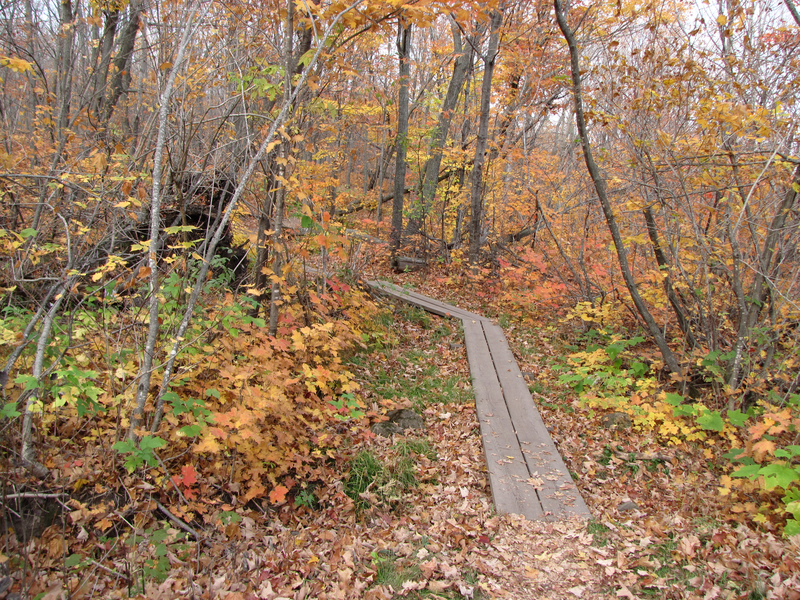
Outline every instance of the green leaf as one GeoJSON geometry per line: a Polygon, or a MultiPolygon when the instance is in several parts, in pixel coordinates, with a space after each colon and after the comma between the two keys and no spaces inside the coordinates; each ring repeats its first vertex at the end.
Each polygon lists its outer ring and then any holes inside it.
{"type": "Polygon", "coordinates": [[[193,425],[183,426],[180,430],[183,434],[189,437],[195,437],[199,435],[202,431],[202,425],[193,425]]]}
{"type": "Polygon", "coordinates": [[[18,417],[21,413],[16,409],[16,402],[9,402],[4,405],[0,411],[0,417],[9,418],[9,419],[18,417]]]}
{"type": "Polygon", "coordinates": [[[135,447],[132,441],[128,440],[124,440],[115,443],[112,446],[113,449],[120,453],[129,453],[134,451],[135,447]]]}
{"type": "Polygon", "coordinates": [[[794,501],[786,504],[785,511],[792,514],[794,519],[800,519],[800,502],[794,501]]]}
{"type": "Polygon", "coordinates": [[[162,542],[167,539],[168,535],[168,529],[161,529],[155,530],[152,534],[151,539],[151,543],[158,543],[162,542]]]}
{"type": "Polygon", "coordinates": [[[73,554],[66,558],[64,563],[67,568],[71,568],[76,567],[81,564],[84,559],[83,555],[77,554],[73,554]]]}
{"type": "Polygon", "coordinates": [[[237,523],[241,521],[242,517],[237,513],[233,511],[222,511],[219,515],[221,521],[225,525],[232,523],[237,523]]]}
{"type": "Polygon", "coordinates": [[[313,219],[307,215],[303,215],[301,218],[301,227],[305,229],[310,229],[313,227],[314,223],[313,219]]]}
{"type": "Polygon", "coordinates": [[[166,441],[159,437],[155,436],[146,436],[141,439],[139,446],[141,450],[152,450],[163,447],[166,443],[166,441]]]}
{"type": "Polygon", "coordinates": [[[705,430],[720,432],[724,429],[724,424],[719,411],[707,411],[697,417],[697,423],[705,430]]]}
{"type": "Polygon", "coordinates": [[[27,229],[23,229],[20,233],[20,236],[26,239],[34,236],[37,234],[37,230],[32,228],[25,228],[27,229]]]}
{"type": "Polygon", "coordinates": [[[760,469],[760,474],[765,476],[766,490],[771,490],[776,487],[780,487],[786,489],[794,482],[800,480],[800,474],[793,468],[780,464],[774,463],[760,469]]]}
{"type": "Polygon", "coordinates": [[[220,393],[217,389],[213,388],[209,388],[205,392],[207,396],[212,396],[218,399],[220,398],[220,393]]]}
{"type": "Polygon", "coordinates": [[[696,413],[696,407],[693,405],[682,405],[673,407],[673,416],[694,416],[696,413]]]}
{"type": "Polygon", "coordinates": [[[784,529],[784,536],[790,537],[796,535],[800,535],[800,521],[793,519],[788,520],[784,529]]]}
{"type": "Polygon", "coordinates": [[[796,445],[791,445],[784,448],[779,449],[774,452],[776,457],[790,459],[800,455],[800,446],[796,445]]]}
{"type": "Polygon", "coordinates": [[[742,448],[733,448],[728,452],[722,455],[722,457],[727,459],[731,461],[742,461],[739,457],[745,450],[742,448]]]}
{"type": "Polygon", "coordinates": [[[37,378],[31,375],[20,375],[15,378],[15,383],[25,383],[25,390],[32,390],[39,389],[40,386],[39,381],[37,378]]]}
{"type": "Polygon", "coordinates": [[[302,64],[306,67],[308,67],[312,60],[315,53],[315,50],[312,48],[304,53],[298,60],[298,64],[302,64]]]}
{"type": "Polygon", "coordinates": [[[638,362],[634,362],[628,372],[635,377],[638,378],[644,377],[648,370],[648,367],[644,363],[638,362]]]}
{"type": "Polygon", "coordinates": [[[165,228],[165,233],[172,235],[183,232],[189,232],[198,228],[196,226],[188,225],[181,225],[177,226],[169,227],[165,228]]]}
{"type": "Polygon", "coordinates": [[[749,419],[749,415],[748,415],[737,410],[729,410],[726,414],[729,421],[735,426],[739,427],[743,426],[745,422],[749,419]]]}
{"type": "Polygon", "coordinates": [[[669,404],[676,407],[682,405],[684,398],[679,394],[671,393],[667,393],[666,396],[665,401],[669,404]]]}
{"type": "Polygon", "coordinates": [[[757,464],[743,466],[731,474],[732,477],[747,477],[753,479],[758,476],[761,466],[757,464]]]}

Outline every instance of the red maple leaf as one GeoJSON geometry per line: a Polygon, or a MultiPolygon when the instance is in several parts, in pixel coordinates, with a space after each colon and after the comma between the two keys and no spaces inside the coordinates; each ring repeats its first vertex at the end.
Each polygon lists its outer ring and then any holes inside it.
{"type": "Polygon", "coordinates": [[[282,485],[278,485],[270,492],[269,497],[270,501],[274,504],[281,504],[285,502],[285,497],[288,492],[288,488],[282,485]]]}
{"type": "Polygon", "coordinates": [[[193,485],[197,483],[197,473],[195,469],[192,464],[188,464],[181,467],[182,481],[184,486],[188,487],[193,485]]]}

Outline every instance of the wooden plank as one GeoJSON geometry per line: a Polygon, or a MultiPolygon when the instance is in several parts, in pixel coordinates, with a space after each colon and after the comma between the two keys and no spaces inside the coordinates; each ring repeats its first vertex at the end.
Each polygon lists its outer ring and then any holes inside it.
{"type": "Polygon", "coordinates": [[[577,515],[589,517],[590,514],[561,457],[538,411],[503,332],[499,326],[484,321],[483,326],[499,381],[518,438],[530,472],[533,478],[541,481],[538,492],[544,510],[558,517],[577,515]]]}
{"type": "Polygon", "coordinates": [[[484,317],[445,303],[427,297],[412,291],[401,288],[385,282],[369,282],[371,286],[373,283],[378,284],[374,287],[393,297],[418,305],[435,314],[448,317],[464,319],[468,318],[482,321],[484,317]]]}
{"type": "Polygon", "coordinates": [[[497,512],[521,514],[530,519],[540,518],[544,512],[535,491],[528,483],[530,475],[503,397],[502,389],[498,381],[487,342],[479,320],[464,320],[465,339],[472,378],[473,388],[492,494],[497,512]]]}
{"type": "Polygon", "coordinates": [[[432,313],[447,317],[465,319],[484,320],[484,317],[445,303],[422,295],[387,282],[379,281],[370,281],[366,283],[373,288],[386,294],[396,298],[422,307],[432,313]]]}
{"type": "Polygon", "coordinates": [[[464,325],[465,340],[492,495],[498,513],[518,513],[530,519],[561,517],[576,515],[589,517],[590,513],[573,482],[539,414],[501,328],[484,317],[383,281],[372,281],[367,284],[377,291],[421,307],[428,311],[445,317],[460,318],[464,325]]]}

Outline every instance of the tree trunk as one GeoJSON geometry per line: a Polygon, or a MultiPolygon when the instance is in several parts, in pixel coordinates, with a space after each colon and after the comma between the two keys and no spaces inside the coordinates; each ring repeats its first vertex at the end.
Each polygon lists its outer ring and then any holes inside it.
{"type": "Polygon", "coordinates": [[[616,249],[622,275],[635,306],[657,344],[667,367],[675,374],[682,375],[682,368],[667,343],[664,335],[640,295],[631,271],[618,225],[606,191],[606,184],[594,160],[583,110],[579,52],[573,31],[568,26],[565,13],[560,0],[554,0],[554,6],[559,27],[568,45],[569,50],[576,124],[581,142],[585,162],[597,194],[616,249]]]}
{"type": "Polygon", "coordinates": [[[187,15],[178,51],[164,90],[160,96],[159,126],[154,155],[153,180],[150,210],[150,223],[148,256],[150,304],[148,333],[141,366],[138,372],[135,405],[130,420],[128,438],[135,441],[138,437],[137,430],[141,425],[148,396],[153,368],[153,363],[159,331],[159,301],[158,297],[159,285],[157,253],[160,245],[163,156],[165,151],[170,99],[174,88],[178,70],[183,60],[191,35],[196,8],[192,4],[187,9],[187,15]]]}
{"type": "Polygon", "coordinates": [[[129,10],[129,19],[119,38],[119,48],[114,61],[114,76],[111,82],[107,97],[104,102],[103,123],[107,125],[120,98],[127,90],[131,82],[130,63],[140,25],[140,20],[144,10],[144,0],[135,0],[130,3],[129,10]]]}
{"type": "Polygon", "coordinates": [[[483,57],[484,69],[481,92],[480,114],[474,162],[471,180],[470,214],[470,231],[469,262],[473,265],[477,264],[481,240],[483,216],[483,176],[485,163],[491,101],[492,80],[499,42],[499,32],[502,21],[502,13],[498,11],[492,11],[487,54],[483,57]]]}
{"type": "MultiPolygon", "coordinates": [[[[288,101],[284,103],[273,121],[258,150],[248,164],[241,176],[232,197],[218,222],[214,233],[206,247],[202,263],[182,319],[175,336],[166,365],[151,431],[157,431],[163,412],[164,396],[167,390],[175,360],[181,348],[182,341],[193,315],[194,309],[205,283],[213,256],[227,226],[256,167],[266,154],[267,148],[271,145],[279,129],[283,127],[297,98],[307,79],[307,73],[312,70],[326,46],[322,43],[317,49],[308,64],[308,69],[304,70],[296,86],[292,91],[288,101]]],[[[362,0],[357,0],[340,11],[332,20],[322,34],[322,39],[327,39],[338,26],[344,16],[359,4],[362,0]]]]}
{"type": "MultiPolygon", "coordinates": [[[[274,211],[273,223],[274,227],[273,246],[273,277],[271,286],[269,320],[269,335],[276,336],[279,312],[278,308],[282,297],[280,282],[282,263],[281,247],[283,242],[283,222],[286,193],[286,166],[288,162],[289,153],[288,140],[284,139],[281,143],[281,152],[283,160],[280,162],[278,180],[281,186],[277,193],[274,211]]],[[[292,102],[292,74],[294,70],[293,53],[294,17],[294,0],[287,0],[286,34],[284,54],[285,70],[283,101],[285,106],[289,106],[290,114],[293,109],[292,102]]]]}
{"type": "Polygon", "coordinates": [[[437,186],[444,147],[447,139],[454,110],[465,81],[466,75],[473,60],[475,40],[469,40],[466,51],[463,47],[460,30],[454,20],[451,24],[455,57],[453,72],[439,116],[437,125],[433,133],[430,151],[430,158],[426,161],[424,169],[424,179],[418,201],[420,206],[414,208],[416,213],[409,219],[408,228],[409,233],[418,233],[422,228],[422,224],[434,200],[437,186]]]}
{"type": "Polygon", "coordinates": [[[57,137],[60,142],[64,138],[69,121],[70,108],[72,89],[72,68],[74,37],[74,16],[71,0],[60,0],[60,28],[58,45],[57,68],[57,90],[56,95],[58,103],[57,112],[57,137]]]}
{"type": "Polygon", "coordinates": [[[380,234],[378,230],[382,217],[383,191],[385,172],[385,166],[384,159],[386,147],[386,130],[382,128],[380,154],[378,168],[378,200],[376,210],[376,236],[380,234]]]}
{"type": "Polygon", "coordinates": [[[403,229],[403,213],[404,201],[409,110],[409,90],[410,68],[409,57],[411,38],[411,25],[406,25],[401,21],[399,25],[396,45],[398,53],[399,63],[398,123],[398,128],[396,140],[396,160],[390,241],[391,251],[393,258],[397,253],[401,244],[403,229]]]}
{"type": "Polygon", "coordinates": [[[94,70],[92,77],[93,82],[92,86],[93,90],[93,94],[91,98],[90,107],[91,112],[95,114],[100,114],[103,109],[103,101],[105,94],[112,54],[119,17],[119,11],[116,10],[112,11],[104,11],[105,17],[105,23],[102,35],[99,41],[98,51],[99,55],[98,60],[93,61],[92,66],[94,70]]]}

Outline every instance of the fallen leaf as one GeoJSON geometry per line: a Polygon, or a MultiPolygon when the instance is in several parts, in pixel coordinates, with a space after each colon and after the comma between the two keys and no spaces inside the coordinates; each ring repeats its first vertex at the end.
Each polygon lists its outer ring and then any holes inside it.
{"type": "Polygon", "coordinates": [[[270,492],[269,497],[270,501],[274,504],[280,504],[285,503],[286,499],[285,497],[289,490],[284,485],[278,485],[270,492]]]}

